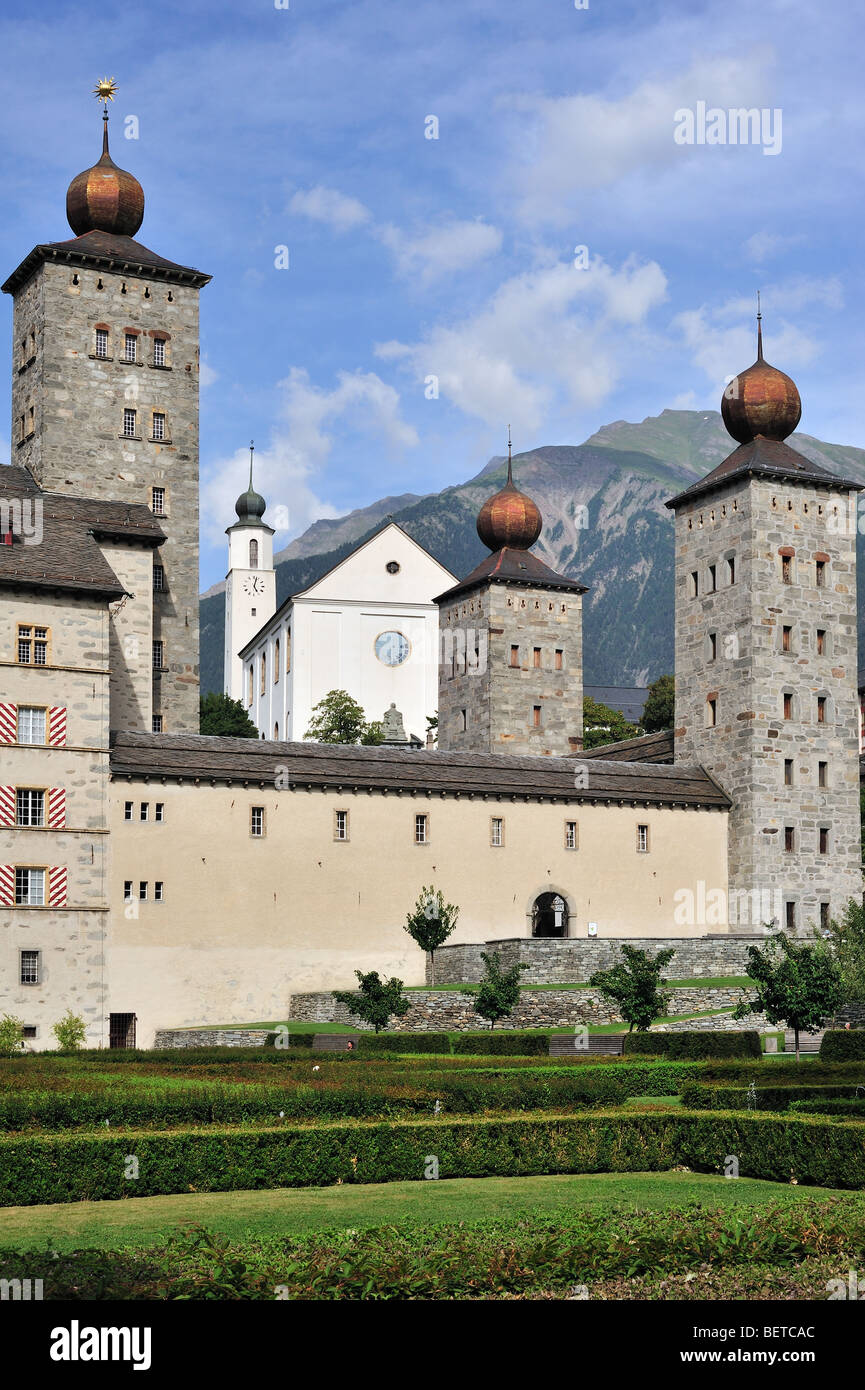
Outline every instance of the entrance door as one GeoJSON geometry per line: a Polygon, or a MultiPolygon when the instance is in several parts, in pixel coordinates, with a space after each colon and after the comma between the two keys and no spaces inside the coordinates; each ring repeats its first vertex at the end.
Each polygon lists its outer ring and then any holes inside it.
{"type": "Polygon", "coordinates": [[[532,914],[532,936],[542,938],[559,938],[568,936],[568,909],[567,904],[560,894],[550,892],[539,895],[534,904],[532,914]]]}
{"type": "Polygon", "coordinates": [[[109,1042],[110,1048],[136,1048],[136,1015],[132,1013],[111,1013],[109,1023],[109,1042]]]}

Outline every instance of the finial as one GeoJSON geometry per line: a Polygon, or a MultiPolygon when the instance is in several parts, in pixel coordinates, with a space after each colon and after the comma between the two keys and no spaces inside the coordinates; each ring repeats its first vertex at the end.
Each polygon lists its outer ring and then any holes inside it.
{"type": "Polygon", "coordinates": [[[757,350],[757,361],[763,361],[762,333],[762,318],[761,309],[760,292],[758,289],[757,294],[757,327],[758,333],[757,350]]]}
{"type": "Polygon", "coordinates": [[[511,433],[511,427],[509,423],[508,428],[508,482],[510,485],[513,481],[512,474],[512,456],[511,433]]]}
{"type": "Polygon", "coordinates": [[[254,440],[251,440],[249,448],[250,450],[250,466],[249,489],[250,493],[253,489],[253,468],[254,444],[254,440]]]}
{"type": "Polygon", "coordinates": [[[108,101],[113,101],[117,86],[114,78],[104,78],[99,80],[93,90],[93,95],[103,102],[103,155],[109,154],[108,139],[108,101]]]}

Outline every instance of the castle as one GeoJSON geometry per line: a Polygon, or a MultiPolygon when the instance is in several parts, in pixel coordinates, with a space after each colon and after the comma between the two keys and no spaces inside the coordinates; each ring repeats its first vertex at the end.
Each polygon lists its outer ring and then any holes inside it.
{"type": "Polygon", "coordinates": [[[532,553],[542,518],[512,479],[483,507],[477,525],[490,556],[459,583],[397,528],[384,528],[358,563],[370,588],[368,615],[325,586],[276,609],[270,529],[251,478],[230,531],[227,669],[267,739],[202,738],[198,733],[198,293],[210,277],[161,257],[136,241],[145,201],[138,181],[111,161],[106,110],[101,159],[71,182],[66,205],[73,238],[36,246],[2,286],[14,299],[13,462],[0,470],[0,757],[0,1011],[20,1018],[33,1048],[52,1046],[51,1025],[68,1009],[85,1017],[89,1045],[149,1045],[158,1027],[284,1018],[291,992],[350,985],[353,969],[378,969],[422,984],[425,962],[402,926],[422,886],[432,882],[462,909],[454,942],[477,943],[500,936],[697,937],[707,924],[681,905],[711,898],[713,930],[763,930],[766,900],[777,925],[804,932],[860,892],[855,535],[844,523],[855,484],[812,465],[784,442],[799,421],[799,393],[762,355],[726,389],[722,413],[737,446],[723,464],[671,502],[676,524],[676,715],[673,747],[662,737],[582,752],[582,584],[552,571],[532,553]],[[352,642],[378,700],[419,663],[411,732],[438,688],[439,748],[338,746],[299,742],[312,691],[287,680],[302,613],[307,663],[352,642]],[[402,590],[399,571],[416,564],[424,583],[402,590]],[[314,623],[319,608],[340,622],[314,623]]]}

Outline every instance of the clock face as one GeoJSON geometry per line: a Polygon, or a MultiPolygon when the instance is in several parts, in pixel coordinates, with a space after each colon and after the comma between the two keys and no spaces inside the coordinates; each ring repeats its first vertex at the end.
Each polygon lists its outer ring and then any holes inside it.
{"type": "Polygon", "coordinates": [[[257,577],[249,577],[244,581],[243,586],[244,592],[250,595],[257,595],[264,593],[264,584],[263,580],[257,577]]]}
{"type": "Polygon", "coordinates": [[[401,633],[394,630],[382,632],[375,640],[375,653],[378,659],[388,666],[395,667],[405,662],[409,655],[411,649],[409,640],[401,633]]]}

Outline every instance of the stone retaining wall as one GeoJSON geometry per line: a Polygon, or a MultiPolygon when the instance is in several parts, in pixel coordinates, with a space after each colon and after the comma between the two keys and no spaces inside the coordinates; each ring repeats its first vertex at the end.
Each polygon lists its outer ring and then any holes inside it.
{"type": "Polygon", "coordinates": [[[231,1047],[263,1047],[269,1034],[268,1030],[235,1029],[192,1029],[172,1030],[156,1031],[153,1047],[158,1049],[212,1047],[220,1046],[231,1047]]]}
{"type": "MultiPolygon", "coordinates": [[[[676,953],[667,969],[672,978],[704,978],[747,974],[747,947],[764,939],[760,934],[749,936],[709,936],[690,938],[609,938],[593,937],[562,939],[509,938],[480,943],[444,946],[435,952],[435,976],[437,984],[476,983],[482,978],[484,970],[481,953],[497,951],[503,969],[521,962],[529,967],[522,975],[523,983],[584,983],[597,970],[610,968],[621,958],[622,940],[653,955],[662,949],[673,948],[676,953]]],[[[427,955],[426,980],[430,984],[430,963],[427,955]]]]}

